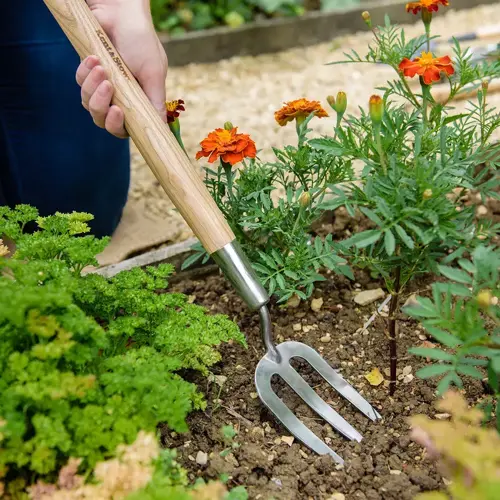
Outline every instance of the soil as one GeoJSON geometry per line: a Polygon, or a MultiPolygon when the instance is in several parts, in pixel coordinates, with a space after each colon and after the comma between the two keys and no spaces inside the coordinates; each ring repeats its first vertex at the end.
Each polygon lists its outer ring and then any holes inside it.
{"type": "MultiPolygon", "coordinates": [[[[345,466],[338,466],[329,456],[318,456],[301,444],[287,439],[290,435],[258,399],[254,385],[254,369],[264,351],[260,338],[258,315],[250,312],[222,277],[211,276],[201,281],[184,281],[175,285],[174,289],[190,295],[195,302],[233,318],[247,336],[248,349],[235,344],[222,346],[223,362],[213,369],[217,382],[204,382],[208,405],[206,411],[193,413],[189,419],[190,433],[179,436],[163,428],[163,445],[178,448],[180,462],[189,470],[191,480],[198,478],[215,479],[224,474],[230,477],[229,486],[245,485],[251,499],[324,499],[371,500],[412,499],[418,492],[441,489],[446,485],[433,464],[426,460],[422,449],[410,440],[407,417],[417,414],[434,415],[435,383],[417,379],[413,374],[426,362],[407,353],[409,347],[427,342],[424,333],[415,321],[403,316],[398,330],[399,380],[394,398],[388,395],[389,354],[383,315],[379,316],[365,333],[360,329],[379,304],[360,307],[353,302],[354,291],[381,287],[366,274],[358,274],[355,282],[332,275],[316,289],[314,297],[323,297],[324,303],[318,312],[311,311],[311,299],[295,308],[286,308],[271,303],[275,341],[294,340],[306,343],[314,348],[378,409],[384,419],[376,423],[371,422],[340,396],[306,365],[296,367],[322,398],[330,404],[364,436],[361,443],[346,440],[314,413],[279,379],[274,384],[277,394],[306,424],[346,461],[345,466]],[[234,449],[222,440],[221,427],[232,424],[238,431],[234,449]],[[377,367],[386,379],[380,386],[371,386],[364,376],[377,367]],[[201,466],[196,460],[199,451],[209,454],[207,463],[201,466]]],[[[472,382],[465,390],[472,402],[480,397],[483,391],[481,384],[472,382]]],[[[416,287],[422,295],[429,289],[429,283],[419,282],[416,287]]]]}

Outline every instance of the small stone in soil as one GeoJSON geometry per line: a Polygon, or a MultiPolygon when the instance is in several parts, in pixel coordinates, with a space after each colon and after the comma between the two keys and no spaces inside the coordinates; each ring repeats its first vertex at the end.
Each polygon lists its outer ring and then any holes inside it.
{"type": "Polygon", "coordinates": [[[407,366],[403,368],[402,375],[404,376],[409,375],[412,371],[412,366],[407,366]]]}
{"type": "Polygon", "coordinates": [[[478,207],[476,211],[477,216],[484,216],[488,214],[488,210],[486,206],[482,205],[478,207]]]}
{"type": "Polygon", "coordinates": [[[404,376],[403,380],[403,384],[408,384],[412,382],[414,378],[414,376],[413,374],[409,374],[405,376],[404,376]]]}
{"type": "Polygon", "coordinates": [[[323,343],[327,343],[331,342],[331,337],[328,333],[328,335],[326,335],[322,337],[321,337],[320,341],[323,343]]]}
{"type": "Polygon", "coordinates": [[[452,416],[448,413],[440,413],[435,415],[435,418],[439,420],[445,420],[450,418],[452,416]]]}
{"type": "Polygon", "coordinates": [[[294,295],[287,301],[286,306],[292,308],[297,308],[300,304],[300,298],[296,295],[294,295]]]}
{"type": "Polygon", "coordinates": [[[286,444],[291,447],[294,441],[294,437],[292,436],[282,436],[280,440],[286,444]]]}
{"type": "Polygon", "coordinates": [[[341,493],[334,493],[326,500],[345,500],[345,495],[341,493]]]}
{"type": "Polygon", "coordinates": [[[204,452],[200,450],[201,451],[198,451],[196,458],[196,463],[199,465],[206,465],[208,461],[208,457],[207,453],[204,452]]]}
{"type": "Polygon", "coordinates": [[[320,298],[313,299],[311,302],[311,310],[314,312],[319,312],[322,307],[324,302],[323,298],[320,297],[320,298]]]}
{"type": "Polygon", "coordinates": [[[251,391],[250,396],[252,399],[256,399],[258,398],[258,394],[254,392],[252,392],[251,391]]]}
{"type": "Polygon", "coordinates": [[[293,325],[293,331],[296,331],[297,332],[302,330],[302,325],[299,323],[297,323],[293,325]]]}
{"type": "Polygon", "coordinates": [[[368,305],[376,301],[385,297],[385,292],[380,288],[376,289],[363,291],[358,294],[354,297],[354,302],[359,305],[364,306],[368,305]]]}

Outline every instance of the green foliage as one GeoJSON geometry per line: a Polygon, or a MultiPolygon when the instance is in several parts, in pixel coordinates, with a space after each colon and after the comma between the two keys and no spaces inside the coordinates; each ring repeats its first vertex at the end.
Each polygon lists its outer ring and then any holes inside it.
{"type": "Polygon", "coordinates": [[[446,265],[440,266],[441,272],[449,279],[445,282],[434,283],[432,287],[432,298],[418,298],[418,304],[406,307],[405,312],[415,318],[419,319],[430,335],[444,347],[442,349],[417,347],[409,351],[414,354],[436,362],[421,369],[416,374],[422,378],[441,377],[438,387],[438,393],[443,394],[453,384],[462,389],[464,376],[481,380],[487,377],[491,395],[483,404],[488,417],[496,412],[497,427],[500,433],[500,308],[499,304],[500,292],[500,249],[495,247],[480,246],[473,251],[470,259],[465,259],[458,253],[447,258],[446,265]]]}
{"type": "MultiPolygon", "coordinates": [[[[247,162],[237,171],[220,164],[216,170],[207,168],[206,184],[214,199],[236,234],[245,251],[250,258],[262,282],[271,295],[276,294],[282,302],[296,294],[304,300],[314,291],[314,284],[325,279],[319,271],[326,268],[353,277],[344,259],[337,255],[338,246],[329,235],[325,240],[311,237],[311,225],[325,213],[322,207],[326,196],[331,194],[336,185],[352,178],[352,164],[334,153],[315,150],[309,143],[307,136],[310,131],[307,127],[312,115],[298,129],[298,146],[286,146],[283,150],[275,149],[276,161],[272,163],[262,163],[257,160],[247,162]]],[[[201,247],[196,253],[184,263],[185,267],[207,256],[201,247]]]]}
{"type": "Polygon", "coordinates": [[[192,368],[207,375],[209,367],[221,359],[216,346],[231,339],[244,343],[244,338],[235,324],[225,317],[208,315],[203,308],[189,303],[185,295],[164,293],[173,268],[169,265],[121,273],[109,279],[96,274],[81,275],[81,269],[95,263],[95,253],[102,250],[106,242],[80,234],[88,232],[89,214],[59,214],[41,219],[32,207],[20,206],[13,210],[0,206],[0,233],[16,241],[16,251],[12,258],[0,260],[0,394],[0,411],[1,429],[0,478],[6,476],[7,483],[21,477],[29,482],[33,476],[51,478],[70,456],[83,459],[81,469],[88,470],[99,461],[113,456],[118,445],[133,442],[140,430],[151,432],[161,421],[180,433],[187,430],[185,418],[191,410],[204,407],[204,401],[196,386],[182,379],[178,371],[192,368]],[[22,234],[22,228],[36,219],[39,229],[31,234],[22,234]]]}
{"type": "Polygon", "coordinates": [[[220,25],[225,25],[234,28],[258,18],[301,16],[306,10],[319,9],[326,11],[346,8],[359,4],[360,0],[244,0],[211,0],[207,1],[195,0],[151,0],[151,8],[155,24],[158,30],[167,31],[172,35],[181,34],[188,31],[208,29],[220,25]]]}
{"type": "Polygon", "coordinates": [[[450,413],[451,421],[430,420],[427,416],[418,415],[411,418],[410,423],[413,429],[413,439],[428,449],[430,456],[439,461],[440,469],[448,479],[446,492],[435,491],[418,494],[415,500],[491,500],[497,499],[500,488],[500,436],[492,429],[482,427],[482,413],[475,409],[469,409],[465,400],[457,393],[449,391],[437,405],[438,411],[450,413]]]}

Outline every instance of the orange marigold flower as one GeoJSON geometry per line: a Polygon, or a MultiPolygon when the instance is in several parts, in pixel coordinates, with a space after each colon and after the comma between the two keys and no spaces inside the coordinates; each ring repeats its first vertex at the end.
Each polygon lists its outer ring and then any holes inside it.
{"type": "Polygon", "coordinates": [[[329,116],[327,112],[324,110],[319,101],[310,101],[304,98],[299,99],[287,102],[282,108],[275,112],[275,119],[280,126],[283,126],[295,119],[304,119],[314,112],[316,116],[320,118],[329,116]]]}
{"type": "Polygon", "coordinates": [[[255,143],[248,134],[237,133],[237,127],[230,130],[219,128],[209,134],[200,144],[202,149],[196,155],[197,160],[203,157],[208,157],[208,163],[214,163],[220,157],[222,161],[233,166],[245,158],[255,158],[256,154],[256,147],[255,143]]]}
{"type": "Polygon", "coordinates": [[[184,102],[181,98],[180,100],[166,101],[165,105],[167,113],[167,123],[173,123],[180,115],[180,111],[185,111],[184,102]]]}
{"type": "Polygon", "coordinates": [[[419,0],[421,1],[411,2],[407,3],[406,8],[407,12],[411,12],[414,14],[418,14],[421,10],[425,9],[428,13],[437,12],[439,8],[439,5],[448,6],[449,4],[449,0],[419,0]]]}
{"type": "Polygon", "coordinates": [[[431,52],[423,52],[421,57],[416,57],[413,61],[406,58],[400,63],[399,68],[406,77],[413,77],[416,75],[422,76],[425,84],[429,85],[440,80],[440,76],[442,72],[446,73],[449,76],[453,75],[455,71],[453,67],[452,62],[449,56],[434,58],[431,52]]]}

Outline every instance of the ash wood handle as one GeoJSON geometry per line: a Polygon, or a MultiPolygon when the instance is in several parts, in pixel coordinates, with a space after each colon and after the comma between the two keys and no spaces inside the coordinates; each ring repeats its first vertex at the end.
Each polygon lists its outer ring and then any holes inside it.
{"type": "Polygon", "coordinates": [[[114,87],[113,103],[117,105],[124,111],[126,129],[156,177],[182,216],[209,253],[212,254],[234,240],[235,236],[205,186],[168,127],[162,120],[106,35],[84,0],[43,0],[82,59],[95,54],[99,59],[114,87]]]}

